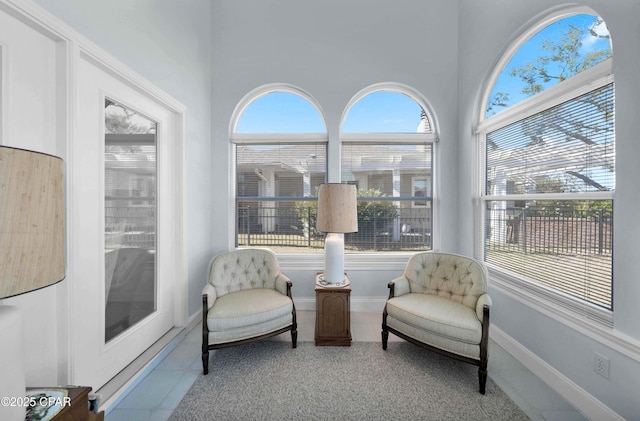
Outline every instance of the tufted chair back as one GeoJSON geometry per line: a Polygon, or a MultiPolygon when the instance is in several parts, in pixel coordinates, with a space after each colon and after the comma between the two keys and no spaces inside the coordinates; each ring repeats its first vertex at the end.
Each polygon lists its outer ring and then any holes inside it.
{"type": "Polygon", "coordinates": [[[230,293],[246,289],[261,288],[265,288],[276,289],[276,279],[281,272],[275,254],[269,250],[265,249],[240,249],[220,254],[211,261],[209,271],[208,281],[215,289],[217,298],[230,293]]]}
{"type": "Polygon", "coordinates": [[[414,255],[407,264],[404,276],[409,280],[410,292],[431,294],[447,298],[467,306],[475,310],[478,297],[487,292],[487,274],[485,266],[474,259],[456,254],[431,252],[425,252],[414,255]]]}

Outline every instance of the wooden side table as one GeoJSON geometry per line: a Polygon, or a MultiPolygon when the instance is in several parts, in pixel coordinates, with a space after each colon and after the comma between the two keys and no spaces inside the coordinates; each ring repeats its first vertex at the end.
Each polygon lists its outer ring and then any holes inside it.
{"type": "MultiPolygon", "coordinates": [[[[78,387],[71,386],[67,387],[56,387],[51,389],[67,389],[70,404],[63,407],[63,409],[54,416],[50,421],[100,421],[104,420],[104,411],[97,413],[89,411],[88,396],[92,389],[89,387],[78,387]]],[[[46,388],[27,388],[27,390],[34,389],[48,389],[46,388]]]]}
{"type": "Polygon", "coordinates": [[[322,273],[316,274],[316,309],[315,346],[350,346],[352,341],[350,327],[350,294],[351,290],[349,282],[347,277],[345,286],[322,285],[318,282],[322,273]]]}

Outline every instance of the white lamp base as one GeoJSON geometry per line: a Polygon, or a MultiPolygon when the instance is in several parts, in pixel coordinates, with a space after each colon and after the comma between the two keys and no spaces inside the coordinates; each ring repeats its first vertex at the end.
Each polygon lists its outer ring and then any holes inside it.
{"type": "Polygon", "coordinates": [[[344,235],[336,233],[328,233],[325,238],[325,264],[324,279],[329,284],[342,284],[345,282],[344,267],[344,235]]]}
{"type": "MultiPolygon", "coordinates": [[[[0,395],[3,399],[13,397],[23,399],[26,395],[26,371],[24,365],[24,351],[23,343],[24,331],[22,327],[22,318],[19,310],[16,306],[0,305],[0,332],[2,332],[2,341],[0,341],[0,372],[2,375],[0,378],[0,395]]],[[[26,415],[26,406],[19,404],[14,406],[2,404],[0,407],[0,420],[24,420],[26,415]]]]}

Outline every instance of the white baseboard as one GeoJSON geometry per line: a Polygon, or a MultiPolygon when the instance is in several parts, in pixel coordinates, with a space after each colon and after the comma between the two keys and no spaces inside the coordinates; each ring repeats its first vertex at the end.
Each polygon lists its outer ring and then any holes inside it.
{"type": "Polygon", "coordinates": [[[570,403],[576,408],[586,417],[592,420],[605,420],[612,421],[617,420],[624,421],[624,418],[608,407],[586,391],[511,337],[493,324],[490,330],[490,337],[499,345],[570,403]]]}

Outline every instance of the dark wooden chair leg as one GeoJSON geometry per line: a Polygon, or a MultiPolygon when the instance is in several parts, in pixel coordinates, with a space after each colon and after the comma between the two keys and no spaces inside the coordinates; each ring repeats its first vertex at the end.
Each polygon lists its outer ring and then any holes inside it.
{"type": "Polygon", "coordinates": [[[485,365],[484,367],[481,365],[478,371],[479,379],[479,383],[480,393],[484,395],[485,394],[487,377],[487,370],[485,365]]]}
{"type": "Polygon", "coordinates": [[[484,395],[487,378],[488,356],[489,352],[488,348],[489,336],[489,329],[490,309],[486,304],[483,308],[483,315],[482,336],[480,346],[480,354],[479,369],[478,373],[479,377],[479,383],[480,393],[484,395]]]}
{"type": "Polygon", "coordinates": [[[202,354],[203,372],[204,376],[208,374],[209,355],[208,340],[208,326],[207,322],[208,300],[207,295],[203,294],[202,298],[203,308],[202,336],[202,354]]]}
{"type": "MultiPolygon", "coordinates": [[[[296,348],[297,346],[297,315],[295,307],[295,304],[293,304],[292,319],[292,326],[291,330],[292,342],[292,348],[296,348]]],[[[292,283],[290,281],[287,286],[287,295],[291,298],[292,298],[291,293],[291,287],[292,283]]]]}
{"type": "Polygon", "coordinates": [[[387,314],[386,309],[386,305],[383,313],[382,330],[381,334],[382,338],[382,346],[383,350],[387,349],[389,333],[387,329],[386,320],[387,314]]]}
{"type": "Polygon", "coordinates": [[[203,351],[202,356],[203,370],[203,374],[206,375],[208,374],[209,352],[208,354],[208,351],[203,351]]]}

